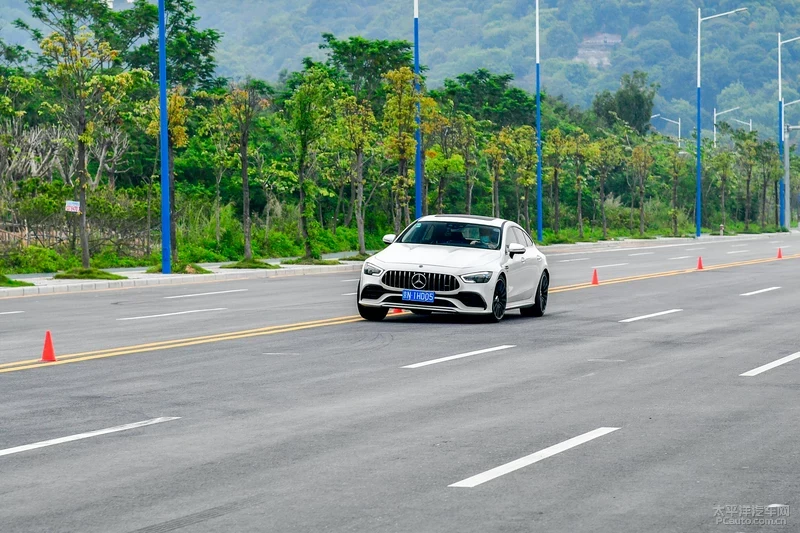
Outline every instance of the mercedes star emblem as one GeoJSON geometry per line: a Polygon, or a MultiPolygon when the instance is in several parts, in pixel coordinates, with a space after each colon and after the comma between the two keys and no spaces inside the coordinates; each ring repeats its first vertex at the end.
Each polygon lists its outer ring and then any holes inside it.
{"type": "Polygon", "coordinates": [[[420,273],[416,273],[412,278],[411,282],[414,288],[419,290],[424,289],[427,283],[427,279],[425,274],[420,273]]]}

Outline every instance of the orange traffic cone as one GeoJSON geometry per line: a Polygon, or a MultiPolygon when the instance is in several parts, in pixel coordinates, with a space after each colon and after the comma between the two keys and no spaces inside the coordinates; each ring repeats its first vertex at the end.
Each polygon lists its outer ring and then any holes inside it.
{"type": "Polygon", "coordinates": [[[698,260],[697,270],[704,270],[702,259],[702,257],[699,257],[698,260]]]}
{"type": "Polygon", "coordinates": [[[782,250],[781,248],[778,248],[777,259],[783,259],[782,250]]]}
{"type": "Polygon", "coordinates": [[[598,274],[596,269],[594,269],[591,284],[594,285],[599,285],[599,281],[598,274]]]}
{"type": "Polygon", "coordinates": [[[43,351],[41,362],[56,362],[56,358],[52,340],[51,332],[48,330],[46,333],[43,351]]]}

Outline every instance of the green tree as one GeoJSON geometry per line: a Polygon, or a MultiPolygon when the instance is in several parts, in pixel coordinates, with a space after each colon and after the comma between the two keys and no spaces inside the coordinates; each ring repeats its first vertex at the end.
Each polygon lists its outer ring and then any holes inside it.
{"type": "Polygon", "coordinates": [[[756,166],[761,158],[761,153],[759,149],[759,144],[757,136],[757,132],[745,132],[742,130],[736,130],[733,133],[735,151],[738,167],[744,173],[745,183],[745,231],[749,231],[749,226],[752,219],[752,183],[756,166]]]}
{"type": "Polygon", "coordinates": [[[387,157],[398,165],[397,174],[393,188],[395,196],[395,230],[399,233],[400,225],[402,219],[406,225],[410,223],[409,194],[408,190],[410,185],[409,174],[409,165],[414,155],[415,143],[414,133],[416,128],[416,105],[419,100],[414,86],[415,76],[409,67],[402,67],[401,69],[389,72],[386,76],[385,90],[387,95],[384,111],[383,128],[386,136],[384,142],[387,157]]]}
{"type": "Polygon", "coordinates": [[[372,149],[377,140],[376,121],[370,105],[360,103],[355,96],[347,96],[337,100],[338,129],[342,135],[344,147],[352,153],[352,186],[355,191],[355,204],[354,208],[359,242],[359,254],[366,254],[365,231],[365,205],[364,196],[365,174],[364,170],[365,160],[365,154],[372,149]]]}
{"type": "MultiPolygon", "coordinates": [[[[80,235],[83,267],[88,269],[90,262],[89,240],[86,216],[87,208],[87,190],[89,183],[87,164],[87,147],[94,141],[97,131],[110,119],[116,119],[115,113],[128,95],[144,77],[142,71],[111,74],[108,70],[119,55],[107,42],[99,41],[91,31],[84,28],[73,34],[55,32],[40,42],[43,56],[49,63],[48,78],[58,89],[61,101],[59,105],[50,107],[74,133],[76,141],[76,151],[80,209],[80,235]]],[[[54,27],[69,27],[54,20],[54,27]]]]}
{"type": "Polygon", "coordinates": [[[349,88],[359,103],[367,102],[371,105],[373,113],[381,112],[385,96],[383,79],[388,72],[410,66],[413,60],[412,45],[408,41],[370,40],[357,36],[342,40],[329,33],[322,34],[324,42],[319,47],[328,51],[328,65],[342,72],[349,88]]]}
{"type": "Polygon", "coordinates": [[[616,171],[623,163],[624,159],[624,154],[618,138],[612,136],[608,136],[599,141],[598,152],[598,157],[596,161],[596,167],[599,179],[598,188],[599,188],[602,224],[603,236],[604,241],[608,239],[608,228],[606,212],[606,183],[611,173],[616,171]]]}
{"type": "MultiPolygon", "coordinates": [[[[169,90],[167,101],[168,143],[168,174],[170,202],[170,209],[171,255],[173,261],[178,261],[177,224],[177,198],[175,192],[175,149],[184,148],[189,144],[189,131],[187,126],[189,115],[189,101],[185,95],[182,86],[169,90]]],[[[147,128],[147,133],[154,138],[160,139],[160,106],[158,98],[154,98],[149,102],[148,111],[151,120],[147,128]]]]}
{"type": "Polygon", "coordinates": [[[628,124],[642,136],[648,131],[654,105],[654,101],[658,90],[658,84],[649,83],[647,74],[638,70],[630,74],[623,75],[620,84],[620,88],[614,93],[604,91],[597,95],[593,103],[593,108],[596,115],[608,125],[613,126],[619,119],[628,124]]]}
{"type": "MultiPolygon", "coordinates": [[[[166,0],[167,26],[167,71],[168,81],[171,87],[182,86],[191,92],[196,89],[213,89],[223,86],[224,80],[218,79],[215,73],[217,65],[214,55],[222,37],[221,33],[213,29],[199,30],[198,26],[200,19],[195,13],[194,3],[190,0],[166,0]]],[[[130,67],[149,70],[156,79],[159,71],[158,36],[158,20],[149,13],[142,22],[145,27],[140,31],[142,37],[146,35],[151,38],[145,43],[124,55],[124,60],[130,67]]],[[[137,0],[137,5],[147,3],[142,0],[137,0]]],[[[68,2],[73,0],[48,0],[68,2]]]]}
{"type": "Polygon", "coordinates": [[[584,238],[584,231],[582,205],[582,195],[584,187],[589,177],[589,169],[594,166],[600,156],[599,150],[599,146],[591,141],[588,135],[579,129],[572,137],[573,148],[573,156],[575,172],[575,183],[577,195],[577,212],[579,235],[580,238],[584,238]]]}
{"type": "Polygon", "coordinates": [[[286,104],[288,119],[288,127],[294,138],[294,150],[299,190],[299,207],[301,222],[301,231],[304,244],[305,257],[309,259],[320,254],[314,250],[309,233],[309,216],[313,217],[317,190],[316,185],[311,178],[312,166],[309,155],[331,126],[333,99],[335,85],[325,69],[314,66],[302,73],[302,81],[286,104]]]}
{"type": "Polygon", "coordinates": [[[227,97],[230,112],[235,128],[239,151],[239,160],[242,182],[244,247],[244,261],[252,260],[250,202],[249,163],[249,149],[251,132],[255,119],[269,104],[268,96],[270,92],[269,87],[261,81],[248,78],[244,82],[232,84],[227,97]]]}
{"type": "Polygon", "coordinates": [[[226,97],[222,95],[198,94],[198,96],[209,99],[209,105],[200,109],[201,113],[201,123],[199,132],[210,139],[212,152],[203,154],[210,159],[213,165],[215,180],[215,199],[214,203],[215,219],[215,236],[217,244],[220,245],[221,233],[221,223],[220,219],[221,203],[221,184],[226,174],[236,166],[236,143],[234,126],[229,107],[226,101],[226,97]]]}
{"type": "Polygon", "coordinates": [[[478,167],[479,148],[478,143],[478,122],[470,115],[459,110],[453,120],[453,141],[455,149],[461,157],[463,162],[465,195],[465,213],[471,215],[473,191],[477,173],[478,167]]]}
{"type": "Polygon", "coordinates": [[[547,170],[552,180],[553,188],[554,219],[553,228],[554,232],[558,234],[560,230],[560,184],[559,179],[565,165],[569,159],[572,150],[571,143],[568,137],[564,135],[560,128],[557,127],[547,132],[543,147],[543,156],[544,162],[547,166],[547,170]]]}
{"type": "Polygon", "coordinates": [[[630,165],[635,179],[639,198],[639,207],[640,221],[639,232],[640,236],[644,236],[645,230],[645,199],[647,183],[650,178],[650,172],[655,162],[650,145],[646,141],[633,148],[630,165]]]}
{"type": "Polygon", "coordinates": [[[721,213],[721,223],[724,227],[726,223],[726,192],[731,184],[731,180],[736,177],[734,170],[736,160],[735,155],[732,151],[723,148],[712,155],[711,162],[712,168],[716,177],[716,181],[720,189],[721,213]]]}

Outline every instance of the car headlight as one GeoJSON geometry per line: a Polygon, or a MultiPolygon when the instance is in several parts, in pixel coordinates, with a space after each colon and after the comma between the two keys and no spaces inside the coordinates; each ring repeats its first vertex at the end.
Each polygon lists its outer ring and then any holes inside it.
{"type": "Polygon", "coordinates": [[[462,280],[467,283],[487,283],[491,280],[492,276],[492,272],[479,272],[460,276],[462,280]]]}
{"type": "Polygon", "coordinates": [[[369,263],[365,263],[363,270],[364,274],[372,276],[379,276],[384,270],[374,265],[369,263]]]}

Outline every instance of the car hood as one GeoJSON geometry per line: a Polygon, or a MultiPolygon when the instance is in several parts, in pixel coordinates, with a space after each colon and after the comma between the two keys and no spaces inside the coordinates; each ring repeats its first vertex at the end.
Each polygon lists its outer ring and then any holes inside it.
{"type": "Polygon", "coordinates": [[[430,245],[394,243],[373,258],[382,263],[402,265],[406,264],[444,267],[456,269],[463,268],[480,267],[499,260],[501,254],[500,250],[492,250],[430,245]]]}

